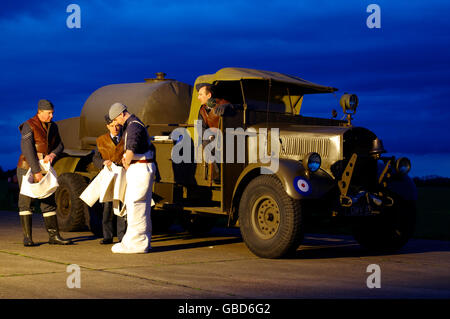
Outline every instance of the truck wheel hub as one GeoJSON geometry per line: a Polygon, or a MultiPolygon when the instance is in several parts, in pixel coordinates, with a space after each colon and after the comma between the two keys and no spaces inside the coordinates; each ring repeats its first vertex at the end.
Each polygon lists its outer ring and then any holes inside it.
{"type": "Polygon", "coordinates": [[[256,200],[252,210],[252,225],[257,234],[261,237],[265,239],[269,239],[273,237],[277,232],[279,227],[280,221],[280,215],[279,208],[276,202],[270,197],[266,196],[262,196],[256,200]]]}

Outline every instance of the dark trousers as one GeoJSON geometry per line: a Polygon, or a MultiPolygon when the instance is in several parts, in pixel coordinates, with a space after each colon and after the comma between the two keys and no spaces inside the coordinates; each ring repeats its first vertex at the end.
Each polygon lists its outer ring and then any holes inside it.
{"type": "Polygon", "coordinates": [[[108,240],[114,238],[114,221],[117,220],[117,236],[119,241],[121,241],[126,231],[127,225],[126,218],[114,215],[112,202],[107,202],[103,204],[103,218],[102,222],[103,228],[103,238],[108,240]]]}
{"type": "MultiPolygon", "coordinates": [[[[23,195],[19,193],[18,202],[19,212],[26,211],[34,212],[34,206],[33,204],[37,202],[41,206],[39,206],[41,213],[56,212],[55,193],[44,199],[36,199],[23,195]]],[[[17,168],[17,177],[19,185],[19,190],[22,183],[22,178],[27,172],[27,170],[22,168],[17,168]]]]}

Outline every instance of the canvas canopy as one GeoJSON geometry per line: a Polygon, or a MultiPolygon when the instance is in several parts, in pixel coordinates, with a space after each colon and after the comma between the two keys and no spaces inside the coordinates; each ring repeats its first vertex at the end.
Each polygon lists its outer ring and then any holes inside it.
{"type": "Polygon", "coordinates": [[[286,83],[307,89],[311,93],[331,93],[338,90],[335,88],[321,85],[310,82],[295,76],[285,74],[276,72],[242,68],[230,67],[221,69],[214,74],[204,75],[197,78],[196,83],[209,83],[213,84],[222,81],[258,80],[269,80],[286,83]]]}
{"type": "MultiPolygon", "coordinates": [[[[271,112],[276,112],[296,114],[300,114],[300,111],[304,94],[332,93],[338,90],[336,88],[321,85],[307,81],[298,77],[277,72],[258,70],[245,68],[230,67],[220,69],[216,73],[199,76],[196,80],[194,86],[195,91],[198,83],[209,83],[221,88],[222,98],[229,101],[233,104],[243,104],[244,100],[243,91],[245,96],[245,101],[250,109],[264,111],[268,109],[268,101],[270,106],[269,108],[271,112]]],[[[193,99],[189,121],[191,123],[197,119],[200,107],[200,103],[197,99],[193,99]]],[[[193,95],[196,96],[196,90],[193,95]]]]}

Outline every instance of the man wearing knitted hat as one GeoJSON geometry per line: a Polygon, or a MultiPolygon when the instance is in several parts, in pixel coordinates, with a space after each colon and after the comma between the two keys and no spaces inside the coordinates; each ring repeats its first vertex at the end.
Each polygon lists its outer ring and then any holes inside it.
{"type": "MultiPolygon", "coordinates": [[[[36,115],[19,126],[21,134],[21,147],[22,153],[19,158],[17,166],[17,176],[20,188],[22,179],[30,167],[35,184],[43,179],[39,160],[52,163],[62,152],[64,147],[60,137],[57,125],[52,121],[54,110],[54,106],[50,101],[43,99],[38,102],[38,110],[36,115]]],[[[60,237],[57,220],[55,197],[53,193],[51,196],[43,199],[38,199],[40,205],[40,209],[43,214],[45,225],[49,235],[49,243],[65,245],[73,243],[69,240],[66,240],[60,237]]],[[[32,198],[19,193],[18,207],[19,205],[19,213],[24,235],[24,246],[35,246],[32,237],[32,198]]]]}
{"type": "Polygon", "coordinates": [[[152,228],[150,215],[151,211],[152,187],[155,176],[156,168],[153,158],[154,155],[147,129],[143,123],[134,114],[130,114],[126,106],[121,103],[114,103],[109,110],[109,117],[115,123],[123,126],[124,151],[125,151],[122,161],[123,166],[126,170],[126,180],[127,184],[125,196],[125,203],[127,218],[127,230],[121,242],[114,245],[111,249],[113,253],[146,253],[151,249],[150,245],[152,228]]]}

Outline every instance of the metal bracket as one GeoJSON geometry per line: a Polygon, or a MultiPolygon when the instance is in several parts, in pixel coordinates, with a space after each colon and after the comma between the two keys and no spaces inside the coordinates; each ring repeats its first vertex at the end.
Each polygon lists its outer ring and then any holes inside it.
{"type": "Polygon", "coordinates": [[[338,183],[338,186],[340,190],[341,194],[341,200],[343,197],[347,197],[348,188],[349,188],[352,176],[357,158],[357,154],[355,152],[351,157],[342,175],[341,179],[338,183]]]}
{"type": "Polygon", "coordinates": [[[388,171],[391,165],[392,160],[390,159],[387,163],[385,167],[380,175],[378,182],[380,184],[386,187],[386,185],[383,181],[385,177],[389,178],[390,177],[390,173],[389,175],[388,171]]]}

